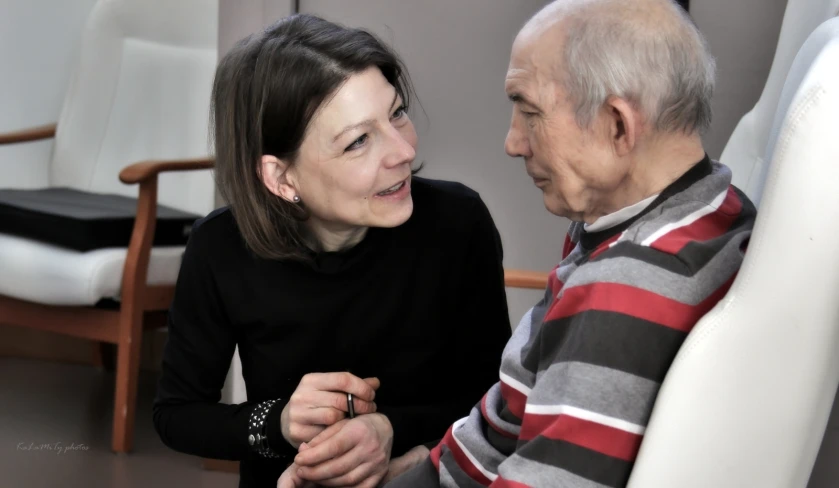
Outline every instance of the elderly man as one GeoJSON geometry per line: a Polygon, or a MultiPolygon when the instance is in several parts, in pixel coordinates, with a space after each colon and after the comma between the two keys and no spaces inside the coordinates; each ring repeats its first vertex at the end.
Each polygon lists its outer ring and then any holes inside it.
{"type": "MultiPolygon", "coordinates": [[[[556,0],[528,22],[514,42],[505,90],[515,106],[505,148],[509,155],[523,158],[525,170],[542,192],[547,210],[572,220],[560,264],[551,274],[545,296],[522,320],[504,351],[499,382],[487,392],[468,417],[456,422],[429,455],[423,446],[391,462],[389,478],[400,474],[387,487],[553,487],[617,487],[626,485],[660,386],[676,353],[694,324],[725,294],[739,269],[755,217],[754,205],[731,183],[731,171],[707,157],[699,137],[711,121],[710,104],[714,83],[714,64],[703,38],[686,14],[672,0],[556,0]]],[[[328,444],[315,441],[297,456],[301,466],[328,455],[328,444]]],[[[279,482],[298,486],[291,469],[279,482]]]]}

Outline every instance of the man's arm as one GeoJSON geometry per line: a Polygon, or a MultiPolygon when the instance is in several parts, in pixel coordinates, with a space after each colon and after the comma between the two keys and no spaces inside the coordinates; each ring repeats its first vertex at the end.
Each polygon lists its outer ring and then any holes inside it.
{"type": "Polygon", "coordinates": [[[431,453],[441,475],[444,471],[460,486],[527,487],[553,486],[580,487],[624,487],[629,477],[660,385],[677,352],[693,325],[725,294],[737,269],[701,284],[674,256],[665,256],[653,249],[616,249],[612,255],[608,253],[576,270],[538,325],[516,351],[506,351],[497,396],[490,391],[481,410],[451,430],[444,441],[431,453]],[[646,263],[670,260],[670,270],[679,267],[682,273],[664,289],[661,282],[637,283],[637,277],[659,272],[646,263]],[[600,276],[608,270],[609,280],[580,278],[600,276]]]}

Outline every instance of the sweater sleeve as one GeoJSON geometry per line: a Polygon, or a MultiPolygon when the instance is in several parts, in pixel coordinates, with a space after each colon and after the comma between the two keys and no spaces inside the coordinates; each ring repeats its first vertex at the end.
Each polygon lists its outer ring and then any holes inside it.
{"type": "Polygon", "coordinates": [[[489,387],[497,381],[502,352],[511,334],[503,272],[503,250],[500,236],[488,210],[478,197],[466,225],[466,257],[456,265],[462,266],[464,279],[460,288],[452,292],[458,297],[452,320],[452,352],[447,359],[447,369],[455,381],[446,381],[457,386],[445,392],[428,392],[433,401],[423,405],[398,407],[379,404],[378,410],[389,418],[394,428],[394,456],[416,447],[417,441],[405,442],[404,439],[420,439],[420,443],[431,447],[442,438],[446,430],[455,420],[467,416],[489,387]],[[478,347],[463,350],[463,344],[474,344],[478,347]]]}
{"type": "MultiPolygon", "coordinates": [[[[252,452],[247,442],[249,416],[258,403],[251,402],[235,405],[220,404],[221,393],[237,342],[236,332],[228,321],[209,250],[211,243],[200,227],[196,226],[185,251],[168,320],[168,339],[163,353],[162,372],[153,406],[153,419],[155,427],[164,444],[175,450],[193,455],[216,459],[241,460],[252,452]]],[[[279,400],[272,409],[272,413],[284,407],[279,400]]],[[[288,445],[282,442],[281,449],[288,445]]]]}

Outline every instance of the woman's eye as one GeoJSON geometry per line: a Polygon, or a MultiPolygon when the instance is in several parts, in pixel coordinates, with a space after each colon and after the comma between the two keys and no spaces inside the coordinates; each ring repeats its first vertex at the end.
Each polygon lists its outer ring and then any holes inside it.
{"type": "Polygon", "coordinates": [[[406,115],[407,113],[404,104],[396,109],[391,117],[393,119],[398,119],[406,115]]]}
{"type": "Polygon", "coordinates": [[[351,144],[345,149],[345,152],[357,149],[363,146],[366,141],[369,135],[365,134],[358,138],[351,144]]]}

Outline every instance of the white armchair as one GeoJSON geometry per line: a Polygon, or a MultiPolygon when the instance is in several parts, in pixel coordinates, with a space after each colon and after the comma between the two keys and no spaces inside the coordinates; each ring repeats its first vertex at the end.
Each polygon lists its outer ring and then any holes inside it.
{"type": "Polygon", "coordinates": [[[779,38],[772,65],[763,91],[754,108],[739,121],[719,160],[733,170],[733,183],[750,197],[755,205],[759,207],[769,162],[765,157],[773,122],[776,118],[781,94],[791,66],[799,50],[809,36],[820,24],[839,14],[839,0],[788,0],[779,38]]]}
{"type": "Polygon", "coordinates": [[[776,116],[767,127],[767,148],[761,160],[769,162],[761,206],[743,266],[727,296],[696,325],[678,354],[662,386],[628,486],[635,488],[735,488],[750,487],[805,488],[823,437],[839,379],[839,192],[839,122],[839,17],[823,23],[805,42],[791,66],[782,90],[778,90],[776,116]]]}
{"type": "Polygon", "coordinates": [[[126,453],[132,446],[142,327],[165,325],[165,312],[171,302],[184,242],[156,245],[164,218],[174,215],[186,220],[209,213],[214,207],[214,188],[208,156],[208,123],[210,95],[217,59],[217,0],[100,0],[94,7],[84,29],[80,55],[57,125],[0,135],[0,145],[55,137],[48,179],[32,190],[10,190],[27,169],[23,164],[4,176],[0,198],[0,211],[5,212],[0,227],[0,324],[30,327],[118,345],[112,449],[126,453]],[[65,222],[67,230],[81,228],[68,209],[89,211],[85,225],[98,226],[90,235],[110,231],[96,221],[109,212],[110,201],[137,211],[115,216],[117,223],[128,223],[126,239],[118,245],[89,244],[81,250],[50,239],[62,233],[58,229],[26,223],[38,236],[17,232],[10,216],[47,215],[46,222],[65,222]],[[53,199],[45,206],[44,194],[53,199]]]}

